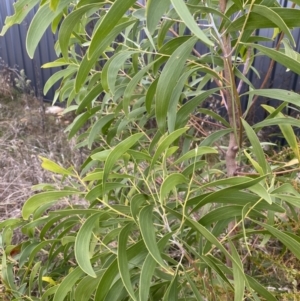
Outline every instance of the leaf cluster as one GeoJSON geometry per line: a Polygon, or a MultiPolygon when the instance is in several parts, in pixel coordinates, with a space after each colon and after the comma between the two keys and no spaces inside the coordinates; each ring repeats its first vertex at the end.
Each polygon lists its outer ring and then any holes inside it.
{"type": "Polygon", "coordinates": [[[251,66],[257,55],[265,55],[283,65],[290,72],[300,73],[299,55],[293,49],[295,42],[290,28],[299,26],[299,8],[282,7],[277,1],[212,1],[150,0],[144,5],[134,0],[42,0],[19,0],[15,5],[15,14],[7,19],[2,34],[13,24],[20,23],[36,4],[40,5],[29,27],[26,43],[27,52],[31,58],[45,30],[50,26],[59,35],[55,48],[59,57],[56,61],[45,64],[43,68],[64,67],[49,78],[44,88],[44,94],[59,80],[60,84],[53,101],[66,102],[66,112],[76,111],[77,116],[67,129],[69,138],[77,137],[77,148],[86,147],[90,152],[79,172],[43,158],[42,166],[61,179],[60,189],[50,183],[37,186],[42,191],[29,198],[23,206],[21,219],[9,219],[1,223],[2,279],[6,294],[14,301],[25,297],[29,300],[173,300],[278,300],[261,279],[263,268],[252,274],[253,254],[259,257],[262,247],[275,242],[290,252],[296,261],[300,259],[298,229],[278,227],[278,220],[283,215],[298,222],[299,190],[288,181],[295,178],[300,160],[299,146],[293,127],[299,127],[299,121],[283,113],[288,103],[298,107],[299,95],[287,90],[257,88],[246,78],[249,70],[257,71],[251,66]],[[278,125],[293,157],[291,161],[279,161],[267,154],[257,134],[263,127],[278,125]],[[283,102],[278,108],[264,105],[268,118],[251,126],[248,117],[258,97],[273,98],[283,102]],[[283,49],[272,49],[264,45],[272,39],[256,35],[260,28],[273,28],[275,36],[280,32],[283,49]],[[215,98],[227,114],[201,106],[211,98],[215,98]],[[60,199],[67,199],[70,205],[62,210],[50,210],[60,199]],[[19,228],[28,239],[14,244],[13,234],[19,228]],[[247,97],[246,110],[241,112],[241,96],[247,97]],[[86,201],[86,206],[71,205],[78,198],[86,201]],[[197,49],[200,44],[206,49],[201,54],[197,49]],[[248,92],[241,94],[243,84],[248,92]]]}

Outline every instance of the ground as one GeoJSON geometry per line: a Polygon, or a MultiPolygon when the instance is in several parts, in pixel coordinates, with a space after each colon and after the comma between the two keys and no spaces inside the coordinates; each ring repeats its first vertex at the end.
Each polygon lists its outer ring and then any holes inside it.
{"type": "Polygon", "coordinates": [[[33,194],[32,186],[41,183],[52,182],[52,174],[42,169],[40,156],[50,159],[65,167],[71,166],[79,166],[83,159],[81,151],[75,149],[75,141],[67,141],[67,136],[64,132],[66,125],[69,121],[60,119],[55,115],[44,114],[48,104],[41,102],[34,97],[25,94],[13,93],[9,94],[0,95],[0,200],[0,221],[10,217],[19,217],[22,205],[29,196],[33,194]]]}

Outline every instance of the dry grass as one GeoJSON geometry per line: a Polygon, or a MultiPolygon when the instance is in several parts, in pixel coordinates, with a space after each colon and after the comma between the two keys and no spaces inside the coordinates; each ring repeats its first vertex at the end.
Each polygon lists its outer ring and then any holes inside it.
{"type": "Polygon", "coordinates": [[[19,217],[21,208],[23,204],[33,192],[31,187],[39,183],[49,182],[53,183],[52,174],[42,169],[39,156],[46,157],[65,167],[72,166],[78,167],[83,160],[81,151],[75,149],[75,143],[67,140],[67,136],[64,132],[65,124],[56,117],[45,114],[45,105],[36,99],[25,94],[19,96],[7,89],[0,94],[0,221],[10,217],[19,217]]]}

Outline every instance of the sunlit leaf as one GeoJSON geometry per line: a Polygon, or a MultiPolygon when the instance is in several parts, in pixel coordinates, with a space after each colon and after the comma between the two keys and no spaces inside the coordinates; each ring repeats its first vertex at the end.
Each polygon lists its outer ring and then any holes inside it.
{"type": "Polygon", "coordinates": [[[191,53],[191,51],[194,46],[196,42],[196,38],[190,38],[190,39],[177,48],[172,55],[164,67],[157,84],[156,96],[155,111],[158,127],[162,131],[164,131],[169,105],[173,90],[176,85],[176,83],[180,76],[186,62],[191,53]]]}

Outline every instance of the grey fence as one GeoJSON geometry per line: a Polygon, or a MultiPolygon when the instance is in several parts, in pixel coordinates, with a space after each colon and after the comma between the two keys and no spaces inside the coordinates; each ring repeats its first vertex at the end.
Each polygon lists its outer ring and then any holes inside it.
{"type": "MultiPolygon", "coordinates": [[[[55,40],[53,33],[49,29],[45,34],[36,52],[33,61],[28,56],[25,47],[25,41],[27,29],[34,14],[33,10],[20,26],[15,26],[9,30],[5,36],[0,38],[0,57],[11,67],[16,67],[19,69],[24,69],[26,74],[31,81],[35,90],[38,95],[42,96],[42,89],[46,81],[55,71],[55,69],[40,69],[41,65],[47,62],[55,60],[57,58],[53,48],[55,40]]],[[[287,72],[281,65],[275,64],[272,74],[267,87],[282,88],[296,92],[300,91],[299,76],[291,72],[287,72]]],[[[258,71],[261,77],[258,77],[252,70],[248,77],[255,87],[260,87],[262,81],[267,72],[270,61],[266,56],[259,56],[255,58],[254,66],[258,71]]],[[[0,28],[2,28],[6,16],[13,14],[13,0],[0,0],[0,28]]],[[[297,51],[300,52],[300,32],[298,29],[293,32],[295,40],[297,44],[297,51]]],[[[272,37],[273,30],[265,29],[257,33],[262,36],[272,37]]],[[[44,98],[51,100],[54,94],[55,89],[52,89],[44,98]]],[[[285,6],[289,6],[290,2],[282,0],[280,2],[285,6]]],[[[205,50],[199,46],[197,50],[201,53],[205,50]]],[[[272,101],[268,100],[271,105],[276,105],[276,102],[272,101]]],[[[273,46],[277,43],[276,39],[272,44],[267,46],[273,46]]],[[[142,4],[146,0],[140,0],[142,4]]],[[[262,98],[259,102],[265,102],[262,98]]],[[[261,114],[260,110],[256,113],[261,114]]]]}

